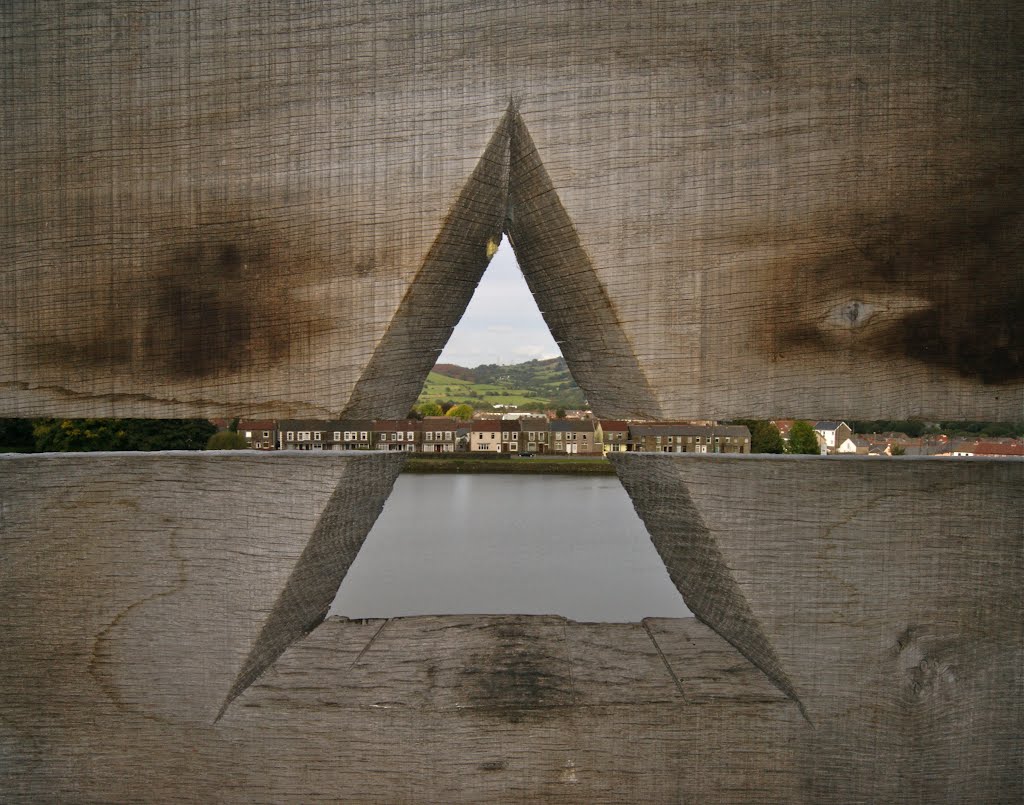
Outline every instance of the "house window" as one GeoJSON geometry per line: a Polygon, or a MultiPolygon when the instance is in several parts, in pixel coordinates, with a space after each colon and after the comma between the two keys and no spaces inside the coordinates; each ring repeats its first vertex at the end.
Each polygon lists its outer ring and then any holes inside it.
{"type": "Polygon", "coordinates": [[[313,432],[313,440],[316,441],[321,441],[322,439],[322,432],[313,432]]]}
{"type": "Polygon", "coordinates": [[[446,441],[451,440],[452,436],[451,432],[446,431],[445,433],[444,431],[444,438],[446,441]]]}
{"type": "Polygon", "coordinates": [[[366,441],[368,438],[368,432],[360,432],[360,437],[359,437],[361,441],[366,441]]]}
{"type": "Polygon", "coordinates": [[[416,439],[415,438],[414,432],[410,431],[411,432],[407,432],[407,441],[412,442],[416,439]]]}
{"type": "Polygon", "coordinates": [[[509,436],[508,432],[502,432],[502,440],[504,441],[508,441],[509,437],[509,436]]]}
{"type": "Polygon", "coordinates": [[[696,444],[701,444],[701,437],[697,436],[699,437],[696,437],[696,444]]]}
{"type": "Polygon", "coordinates": [[[310,441],[310,432],[298,432],[299,441],[310,441]]]}
{"type": "Polygon", "coordinates": [[[289,441],[294,441],[294,432],[289,431],[286,435],[286,440],[289,441]]]}
{"type": "Polygon", "coordinates": [[[388,440],[387,439],[387,434],[382,432],[379,436],[379,440],[383,442],[388,440]]]}
{"type": "Polygon", "coordinates": [[[245,438],[250,439],[252,438],[252,431],[245,431],[245,438]]]}
{"type": "Polygon", "coordinates": [[[404,433],[402,432],[396,432],[398,433],[394,434],[394,439],[398,441],[402,441],[404,437],[404,433]]]}
{"type": "Polygon", "coordinates": [[[425,432],[424,436],[424,440],[427,441],[433,441],[433,432],[425,432]]]}
{"type": "Polygon", "coordinates": [[[490,439],[493,440],[496,438],[496,433],[492,433],[494,432],[490,433],[490,439]]]}
{"type": "Polygon", "coordinates": [[[511,440],[513,441],[517,441],[518,439],[518,433],[512,431],[511,436],[511,440]]]}
{"type": "Polygon", "coordinates": [[[337,442],[337,441],[341,441],[341,432],[334,432],[333,435],[333,440],[337,442]]]}
{"type": "Polygon", "coordinates": [[[263,431],[262,434],[263,438],[266,439],[270,437],[270,432],[268,431],[263,431]]]}

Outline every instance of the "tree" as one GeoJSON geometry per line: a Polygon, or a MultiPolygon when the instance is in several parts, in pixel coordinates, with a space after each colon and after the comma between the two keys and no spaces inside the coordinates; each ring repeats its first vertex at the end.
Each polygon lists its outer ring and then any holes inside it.
{"type": "Polygon", "coordinates": [[[803,420],[797,420],[791,427],[789,433],[789,443],[785,451],[792,454],[820,454],[820,449],[817,437],[812,425],[808,422],[803,420]]]}
{"type": "Polygon", "coordinates": [[[216,429],[209,421],[200,419],[172,420],[148,419],[41,419],[34,422],[33,428],[36,450],[41,452],[96,451],[198,450],[203,448],[216,429]]]}
{"type": "Polygon", "coordinates": [[[906,454],[906,450],[903,446],[894,444],[890,446],[890,455],[895,456],[902,456],[906,454]]]}
{"type": "Polygon", "coordinates": [[[450,407],[445,413],[446,416],[459,420],[469,420],[472,418],[474,411],[472,407],[464,403],[450,407]]]}
{"type": "Polygon", "coordinates": [[[207,450],[245,449],[248,445],[244,437],[236,431],[227,430],[213,434],[209,439],[206,446],[207,450]]]}
{"type": "Polygon", "coordinates": [[[556,409],[556,418],[560,419],[564,419],[566,414],[565,409],[560,407],[556,409]]]}
{"type": "Polygon", "coordinates": [[[0,451],[23,452],[32,452],[35,447],[35,439],[31,420],[25,419],[10,418],[8,419],[0,419],[0,451]]]}
{"type": "Polygon", "coordinates": [[[735,424],[747,426],[751,433],[751,453],[765,453],[780,454],[785,452],[785,444],[777,427],[767,420],[738,420],[735,424]]]}
{"type": "Polygon", "coordinates": [[[424,403],[416,407],[421,417],[435,416],[439,416],[443,414],[441,406],[436,403],[424,403]]]}
{"type": "Polygon", "coordinates": [[[125,420],[111,420],[118,422],[125,433],[124,445],[119,449],[144,451],[161,450],[202,450],[209,437],[216,432],[216,427],[206,419],[184,419],[172,420],[150,419],[127,419],[125,420]]]}

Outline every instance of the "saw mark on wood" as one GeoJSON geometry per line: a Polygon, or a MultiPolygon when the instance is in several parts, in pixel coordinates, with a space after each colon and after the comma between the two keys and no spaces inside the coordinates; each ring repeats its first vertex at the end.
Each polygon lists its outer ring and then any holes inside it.
{"type": "Polygon", "coordinates": [[[658,642],[645,619],[641,624],[651,641],[674,684],[677,691],[685,700],[685,694],[681,683],[677,675],[671,666],[661,647],[658,642]]]}

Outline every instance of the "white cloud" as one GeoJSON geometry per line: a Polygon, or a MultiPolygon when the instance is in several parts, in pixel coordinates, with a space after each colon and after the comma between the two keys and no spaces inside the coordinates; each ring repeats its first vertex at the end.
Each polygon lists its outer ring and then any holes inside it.
{"type": "Polygon", "coordinates": [[[526,284],[508,240],[503,238],[463,316],[438,361],[472,367],[487,363],[515,363],[527,360],[556,357],[561,354],[548,329],[526,284]]]}

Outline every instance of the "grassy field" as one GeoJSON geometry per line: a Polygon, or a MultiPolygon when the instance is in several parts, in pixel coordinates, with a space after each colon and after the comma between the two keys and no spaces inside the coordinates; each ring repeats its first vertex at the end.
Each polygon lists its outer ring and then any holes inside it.
{"type": "Polygon", "coordinates": [[[615,475],[611,462],[601,458],[548,458],[535,456],[531,458],[503,457],[484,458],[468,456],[437,457],[410,455],[402,472],[409,473],[487,473],[597,475],[615,475]]]}
{"type": "Polygon", "coordinates": [[[559,408],[574,409],[585,406],[584,395],[575,382],[563,358],[559,357],[508,365],[486,364],[471,369],[451,364],[439,364],[430,372],[425,385],[418,399],[418,404],[441,401],[464,402],[479,410],[488,409],[495,405],[514,405],[527,410],[555,409],[559,408]]]}
{"type": "Polygon", "coordinates": [[[531,404],[544,405],[546,401],[529,395],[529,389],[512,388],[503,384],[489,383],[472,383],[443,375],[431,371],[416,404],[433,402],[439,400],[450,400],[458,403],[465,402],[476,408],[488,408],[496,404],[526,406],[531,404]]]}

